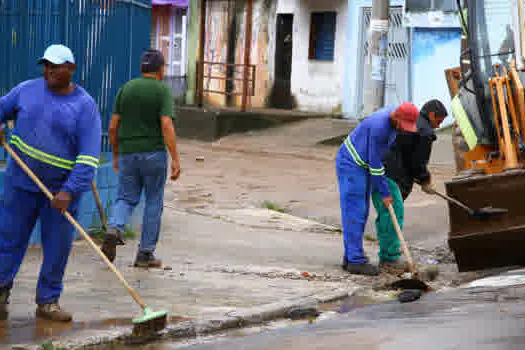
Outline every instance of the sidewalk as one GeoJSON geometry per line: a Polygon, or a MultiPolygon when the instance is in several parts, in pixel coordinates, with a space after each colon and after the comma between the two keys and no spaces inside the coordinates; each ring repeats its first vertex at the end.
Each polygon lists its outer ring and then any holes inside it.
{"type": "MultiPolygon", "coordinates": [[[[236,313],[248,313],[255,307],[267,306],[278,302],[284,304],[314,296],[331,295],[346,296],[360,286],[372,285],[372,281],[362,278],[350,277],[340,269],[342,246],[340,234],[310,233],[307,225],[301,220],[301,231],[290,229],[297,226],[297,222],[284,217],[276,230],[259,225],[265,221],[258,218],[259,228],[228,222],[224,219],[182,212],[167,208],[165,211],[161,241],[157,253],[171,269],[145,271],[132,268],[137,241],[133,241],[118,250],[116,265],[145,301],[155,310],[164,309],[176,320],[224,320],[236,313]]],[[[139,309],[113,275],[85,242],[76,242],[66,273],[65,290],[60,303],[74,314],[74,325],[68,330],[62,325],[44,323],[36,324],[34,318],[34,293],[41,256],[40,248],[30,249],[15,284],[11,301],[9,325],[0,322],[0,345],[37,343],[51,336],[64,341],[85,341],[89,336],[97,342],[104,337],[111,338],[131,331],[130,318],[139,314],[139,309]]],[[[368,247],[374,257],[372,246],[368,243],[368,247]]]]}

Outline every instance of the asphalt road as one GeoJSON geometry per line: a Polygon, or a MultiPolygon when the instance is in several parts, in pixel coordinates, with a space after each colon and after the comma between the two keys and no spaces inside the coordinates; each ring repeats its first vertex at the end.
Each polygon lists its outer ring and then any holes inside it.
{"type": "Polygon", "coordinates": [[[450,349],[473,350],[525,350],[525,287],[514,287],[497,290],[461,290],[446,294],[428,295],[416,302],[408,304],[395,303],[371,306],[338,316],[337,318],[311,325],[284,329],[241,338],[230,338],[224,341],[186,347],[187,350],[239,350],[243,349],[258,350],[312,350],[317,349],[330,350],[341,349],[364,350],[446,350],[450,349]]]}

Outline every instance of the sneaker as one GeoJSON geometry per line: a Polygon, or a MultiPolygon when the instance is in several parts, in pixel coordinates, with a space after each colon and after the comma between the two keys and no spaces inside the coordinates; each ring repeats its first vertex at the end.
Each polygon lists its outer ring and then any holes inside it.
{"type": "Polygon", "coordinates": [[[352,274],[371,276],[375,276],[379,275],[379,271],[380,272],[378,267],[367,262],[366,263],[360,264],[351,264],[349,263],[344,267],[345,271],[346,271],[352,274]]]}
{"type": "Polygon", "coordinates": [[[9,304],[10,290],[6,288],[2,288],[4,289],[0,289],[0,320],[4,320],[6,319],[8,314],[8,310],[7,305],[9,304]]]}
{"type": "Polygon", "coordinates": [[[409,272],[409,267],[407,261],[402,258],[400,258],[394,261],[380,261],[379,267],[391,273],[397,273],[401,274],[402,273],[409,272]]]}
{"type": "Polygon", "coordinates": [[[158,259],[156,259],[153,253],[149,252],[139,252],[135,261],[134,265],[135,267],[148,268],[158,268],[162,267],[162,261],[158,259]]]}
{"type": "Polygon", "coordinates": [[[62,310],[58,303],[50,303],[46,304],[38,305],[36,313],[36,316],[42,319],[58,322],[70,322],[72,319],[72,314],[62,310]]]}

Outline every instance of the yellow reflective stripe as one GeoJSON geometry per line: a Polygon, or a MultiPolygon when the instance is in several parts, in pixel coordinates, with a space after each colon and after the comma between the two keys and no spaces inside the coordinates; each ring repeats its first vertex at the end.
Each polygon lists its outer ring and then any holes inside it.
{"type": "Polygon", "coordinates": [[[385,171],[384,167],[380,168],[372,168],[362,160],[357,151],[351,142],[349,137],[347,137],[344,142],[346,147],[348,150],[350,154],[356,163],[358,165],[366,169],[369,169],[370,174],[373,176],[381,176],[385,175],[385,171]]]}
{"type": "Polygon", "coordinates": [[[364,168],[368,168],[369,167],[361,158],[355,149],[349,138],[349,136],[344,142],[350,154],[356,163],[358,165],[364,168]]]}
{"type": "Polygon", "coordinates": [[[373,176],[380,176],[385,175],[385,171],[384,169],[377,171],[372,171],[372,169],[370,169],[370,174],[373,176]]]}
{"type": "Polygon", "coordinates": [[[95,168],[98,168],[99,160],[96,158],[91,156],[83,155],[79,155],[77,158],[77,164],[83,164],[91,166],[95,168]]]}
{"type": "Polygon", "coordinates": [[[11,142],[16,142],[20,149],[24,149],[28,152],[34,154],[34,158],[44,161],[41,159],[46,159],[45,163],[46,162],[50,164],[54,163],[58,163],[64,166],[70,166],[72,169],[75,163],[76,162],[61,158],[45,153],[30,146],[25,143],[17,136],[13,135],[11,138],[11,142]]]}
{"type": "Polygon", "coordinates": [[[82,160],[80,159],[85,160],[92,161],[98,164],[99,161],[100,160],[96,158],[91,156],[83,155],[79,155],[77,158],[77,160],[82,160]]]}
{"type": "Polygon", "coordinates": [[[15,145],[20,151],[29,156],[44,163],[55,166],[56,167],[64,169],[71,170],[73,169],[73,166],[67,165],[62,164],[40,156],[34,153],[30,150],[22,146],[18,140],[11,140],[11,144],[15,145]]]}
{"type": "Polygon", "coordinates": [[[77,164],[83,164],[94,167],[94,168],[98,168],[98,164],[93,163],[88,161],[79,160],[78,162],[77,160],[77,164]]]}

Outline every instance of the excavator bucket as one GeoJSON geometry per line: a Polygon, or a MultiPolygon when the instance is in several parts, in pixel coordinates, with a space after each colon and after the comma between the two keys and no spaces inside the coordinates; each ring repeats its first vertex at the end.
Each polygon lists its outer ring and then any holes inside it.
{"type": "Polygon", "coordinates": [[[458,268],[460,272],[502,267],[525,265],[525,215],[523,195],[525,191],[525,170],[512,171],[488,175],[481,175],[464,178],[459,178],[446,182],[446,191],[448,195],[462,201],[470,207],[499,207],[507,209],[493,214],[490,220],[477,220],[473,218],[465,211],[453,204],[449,204],[449,228],[448,245],[454,254],[458,268]]]}

